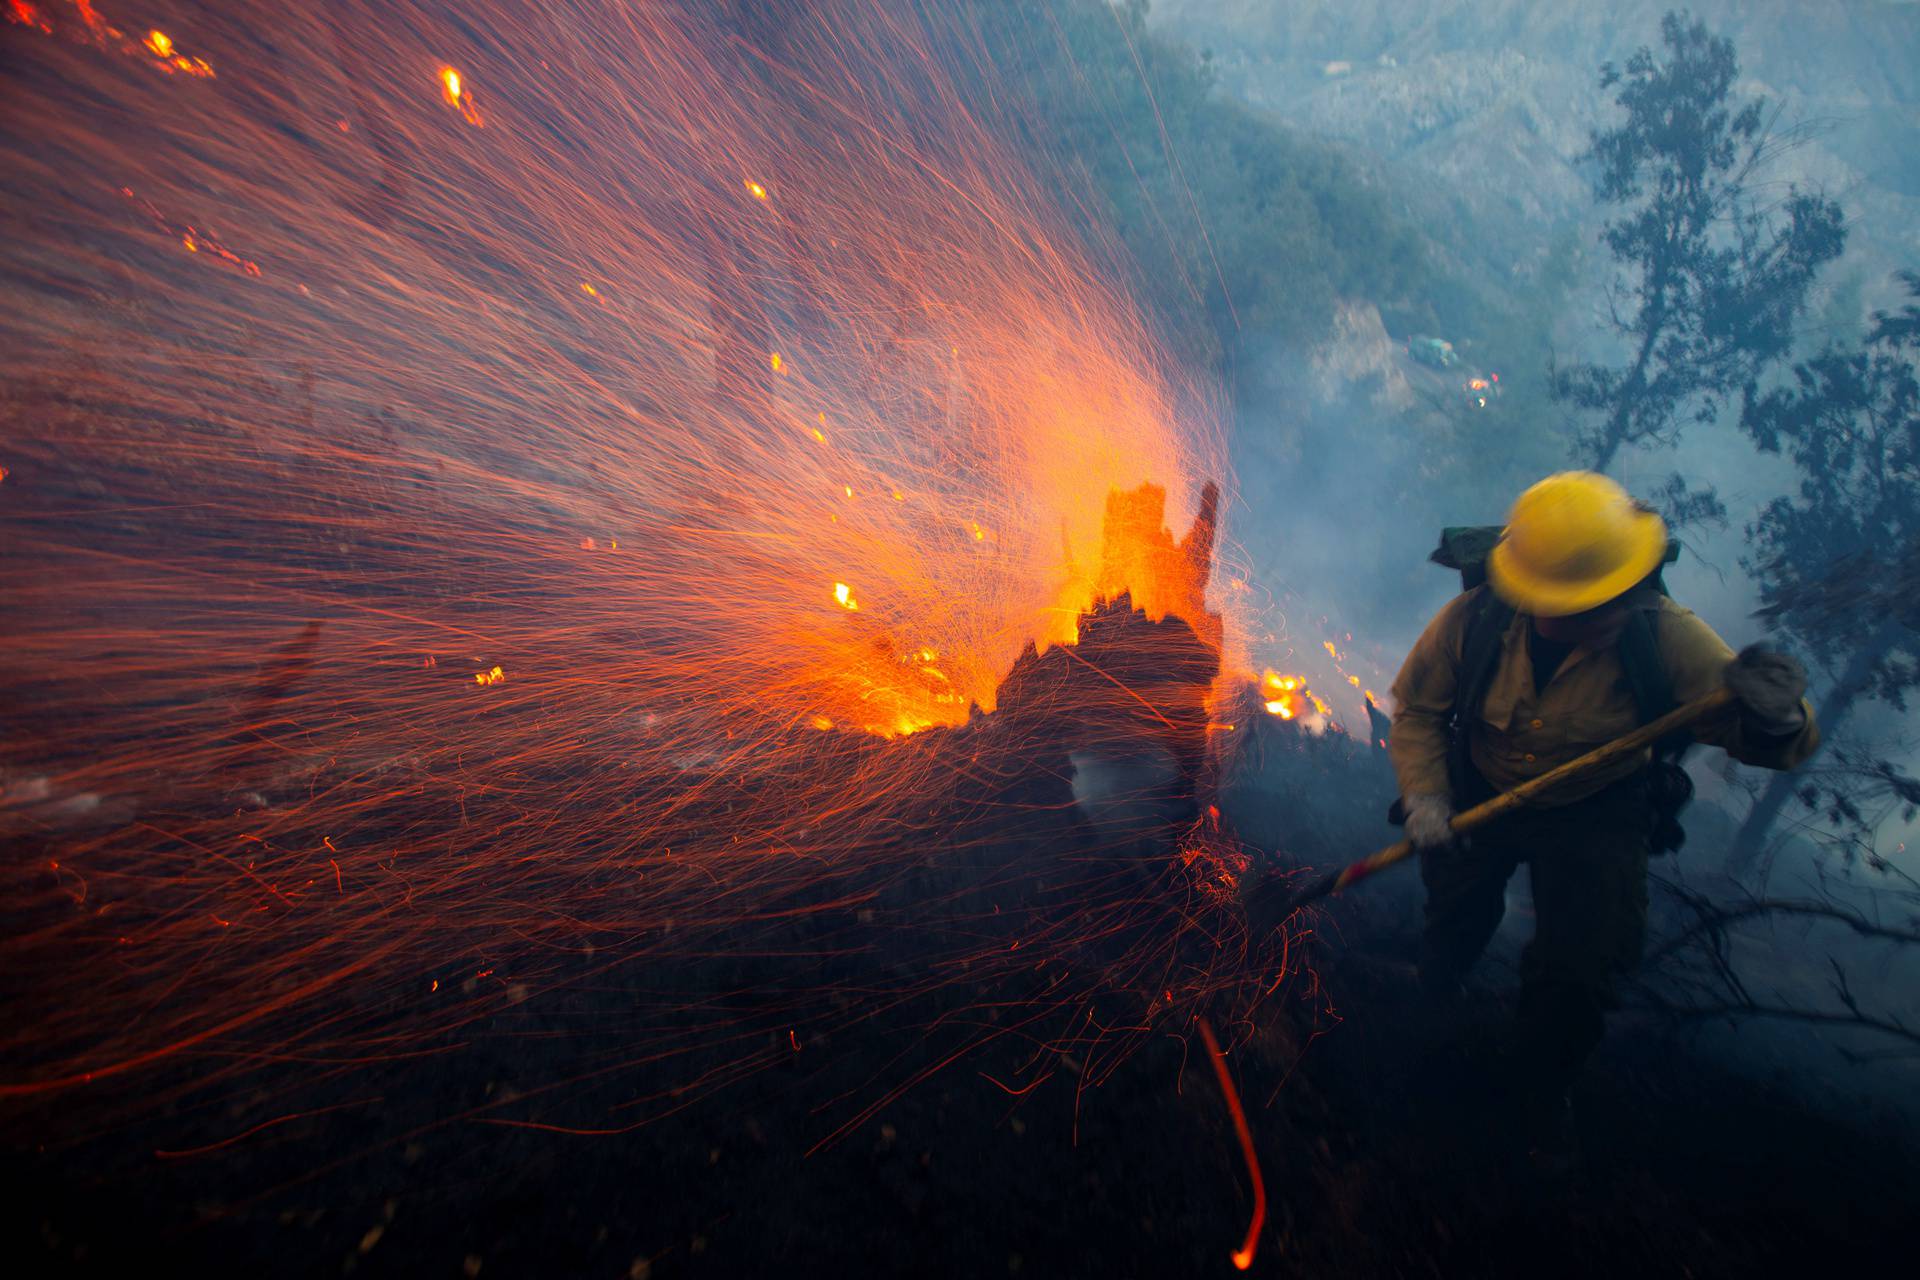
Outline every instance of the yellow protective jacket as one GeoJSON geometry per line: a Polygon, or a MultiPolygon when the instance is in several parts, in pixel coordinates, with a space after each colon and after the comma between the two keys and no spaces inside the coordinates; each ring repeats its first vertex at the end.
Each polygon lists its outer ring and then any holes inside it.
{"type": "MultiPolygon", "coordinates": [[[[1517,612],[1508,626],[1487,695],[1469,730],[1470,762],[1496,791],[1505,791],[1635,729],[1642,719],[1617,651],[1575,648],[1537,695],[1528,643],[1531,616],[1517,612]]],[[[1455,700],[1466,630],[1481,587],[1455,598],[1432,620],[1408,656],[1391,689],[1395,704],[1388,750],[1403,796],[1449,793],[1447,725],[1455,700]]],[[[1635,607],[1654,611],[1655,644],[1678,705],[1717,689],[1734,652],[1702,619],[1664,596],[1649,591],[1635,607]]],[[[1804,728],[1792,738],[1766,738],[1747,727],[1735,707],[1694,725],[1695,740],[1719,747],[1745,763],[1780,769],[1792,768],[1815,750],[1820,738],[1809,706],[1804,728]]],[[[1580,799],[1647,766],[1650,750],[1567,785],[1545,803],[1565,803],[1580,799]]]]}

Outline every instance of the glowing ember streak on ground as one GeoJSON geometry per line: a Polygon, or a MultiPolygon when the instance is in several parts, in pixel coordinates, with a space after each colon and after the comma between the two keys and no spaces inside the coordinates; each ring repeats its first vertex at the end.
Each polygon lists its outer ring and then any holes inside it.
{"type": "Polygon", "coordinates": [[[1237,1089],[1234,1085],[1222,1051],[1207,1019],[1201,1017],[1197,1023],[1220,1088],[1227,1102],[1252,1185],[1254,1204],[1251,1218],[1243,1244],[1231,1256],[1236,1269],[1249,1270],[1255,1258],[1266,1212],[1266,1191],[1256,1152],[1237,1089]]]}

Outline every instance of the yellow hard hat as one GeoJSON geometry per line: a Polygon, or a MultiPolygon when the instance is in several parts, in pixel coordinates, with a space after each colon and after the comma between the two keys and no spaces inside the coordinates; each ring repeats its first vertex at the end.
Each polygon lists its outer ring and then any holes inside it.
{"type": "Polygon", "coordinates": [[[1488,557],[1488,578],[1495,592],[1511,605],[1534,616],[1557,617],[1585,612],[1620,596],[1650,575],[1665,559],[1667,531],[1661,516],[1636,502],[1618,483],[1598,473],[1577,471],[1551,475],[1529,488],[1514,503],[1503,533],[1488,557]]]}

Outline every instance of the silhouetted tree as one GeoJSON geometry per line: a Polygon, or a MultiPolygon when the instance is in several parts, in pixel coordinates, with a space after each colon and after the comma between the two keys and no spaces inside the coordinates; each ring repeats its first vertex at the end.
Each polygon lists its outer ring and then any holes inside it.
{"type": "MultiPolygon", "coordinates": [[[[1865,349],[1829,352],[1795,366],[1791,383],[1747,400],[1741,426],[1764,452],[1786,452],[1801,471],[1798,494],[1773,499],[1748,528],[1750,551],[1745,563],[1760,584],[1764,618],[1774,632],[1810,652],[1831,677],[1817,710],[1823,731],[1832,736],[1864,701],[1878,701],[1904,711],[1906,697],[1920,685],[1920,378],[1920,306],[1911,304],[1897,314],[1879,314],[1865,349]]],[[[1763,850],[1767,835],[1795,790],[1809,808],[1844,822],[1861,812],[1845,781],[1802,782],[1777,774],[1751,810],[1735,840],[1731,858],[1736,869],[1751,865],[1763,850]]],[[[1863,757],[1843,774],[1869,786],[1891,786],[1903,775],[1887,761],[1863,757]]],[[[1910,295],[1920,300],[1920,273],[1902,274],[1910,295]]]]}
{"type": "Polygon", "coordinates": [[[1621,67],[1605,63],[1600,80],[1626,114],[1620,124],[1593,132],[1589,158],[1598,165],[1594,194],[1602,204],[1621,208],[1600,237],[1619,270],[1609,290],[1608,330],[1632,353],[1624,364],[1575,363],[1554,368],[1553,397],[1598,420],[1580,439],[1583,463],[1605,471],[1624,447],[1674,443],[1686,423],[1711,421],[1727,398],[1755,381],[1762,369],[1786,355],[1816,271],[1844,248],[1845,230],[1840,207],[1827,198],[1794,190],[1777,208],[1760,202],[1753,177],[1781,145],[1762,99],[1736,104],[1731,93],[1739,69],[1731,40],[1710,34],[1704,24],[1670,11],[1662,22],[1662,53],[1643,47],[1621,67]]]}

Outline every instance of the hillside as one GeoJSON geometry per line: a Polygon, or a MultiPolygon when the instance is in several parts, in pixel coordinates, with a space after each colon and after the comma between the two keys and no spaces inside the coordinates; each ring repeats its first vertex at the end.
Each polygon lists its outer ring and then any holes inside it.
{"type": "MultiPolygon", "coordinates": [[[[1317,0],[1280,6],[1245,0],[1159,0],[1149,20],[1161,33],[1212,51],[1223,91],[1309,134],[1345,142],[1402,178],[1415,212],[1487,269],[1523,276],[1544,256],[1556,232],[1590,224],[1594,213],[1577,160],[1606,105],[1597,87],[1597,66],[1657,40],[1659,18],[1671,4],[1649,0],[1577,6],[1526,0],[1481,3],[1366,0],[1336,5],[1317,0]]],[[[1890,271],[1920,259],[1920,4],[1709,0],[1692,8],[1714,31],[1732,37],[1742,62],[1744,92],[1766,96],[1782,107],[1781,126],[1805,128],[1811,136],[1782,160],[1771,179],[1821,187],[1841,200],[1856,221],[1848,256],[1828,277],[1833,288],[1864,288],[1844,304],[1856,314],[1892,300],[1884,291],[1890,271]]]]}

